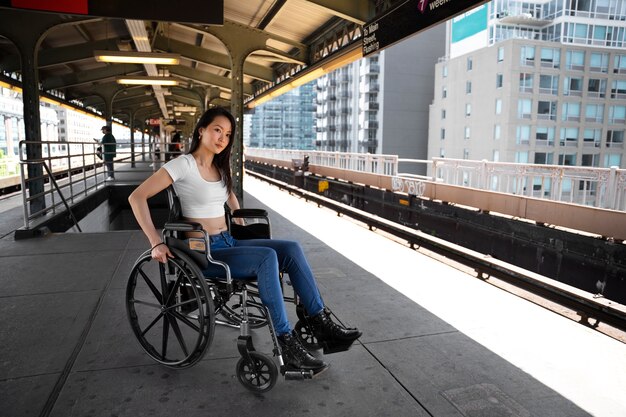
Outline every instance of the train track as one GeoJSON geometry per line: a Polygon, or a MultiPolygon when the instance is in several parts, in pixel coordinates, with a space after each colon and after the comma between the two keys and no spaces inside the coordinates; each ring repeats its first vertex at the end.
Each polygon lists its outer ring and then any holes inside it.
{"type": "Polygon", "coordinates": [[[626,306],[524,269],[422,232],[418,230],[393,222],[328,198],[246,169],[246,174],[267,182],[296,195],[356,220],[366,225],[371,230],[383,231],[414,248],[423,248],[452,260],[468,269],[475,271],[476,276],[484,281],[504,289],[609,335],[626,343],[626,306]]]}

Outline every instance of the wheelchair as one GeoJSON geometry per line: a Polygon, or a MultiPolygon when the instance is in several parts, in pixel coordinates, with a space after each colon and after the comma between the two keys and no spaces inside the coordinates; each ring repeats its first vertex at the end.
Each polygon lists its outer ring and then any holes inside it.
{"type": "MultiPolygon", "coordinates": [[[[247,279],[232,279],[228,265],[211,257],[209,237],[200,224],[181,220],[180,203],[171,185],[167,190],[170,211],[168,220],[163,229],[162,235],[173,256],[165,265],[151,258],[151,249],[144,252],[134,264],[128,280],[126,292],[126,309],[131,328],[143,350],[155,361],[170,368],[181,369],[193,366],[203,358],[212,343],[216,324],[240,329],[237,345],[241,357],[236,366],[236,377],[245,388],[258,393],[266,392],[273,388],[278,378],[278,371],[287,379],[309,379],[314,376],[312,371],[288,369],[284,363],[280,347],[267,308],[261,303],[255,277],[247,279]],[[273,346],[273,355],[277,357],[279,368],[271,357],[255,350],[249,330],[268,326],[273,346]],[[201,232],[203,239],[184,240],[184,232],[201,232]],[[208,278],[201,272],[209,268],[216,273],[208,278]]],[[[271,238],[271,229],[268,214],[264,209],[241,209],[227,214],[230,232],[236,239],[271,238]],[[235,218],[244,219],[245,225],[234,223],[235,218]]],[[[295,328],[306,348],[315,349],[319,347],[305,311],[294,291],[293,297],[285,296],[285,301],[295,303],[298,319],[295,328]]],[[[285,287],[285,281],[281,275],[281,284],[285,287]]]]}

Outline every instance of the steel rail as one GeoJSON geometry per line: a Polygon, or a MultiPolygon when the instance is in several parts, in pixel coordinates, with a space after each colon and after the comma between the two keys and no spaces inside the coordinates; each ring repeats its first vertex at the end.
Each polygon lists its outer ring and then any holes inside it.
{"type": "Polygon", "coordinates": [[[586,321],[591,318],[609,325],[622,331],[626,331],[626,306],[573,287],[483,254],[405,226],[340,203],[328,198],[246,169],[246,174],[269,183],[305,199],[334,210],[339,214],[348,216],[367,225],[370,230],[378,229],[407,241],[411,247],[422,247],[445,256],[455,261],[472,268],[477,272],[479,278],[486,280],[493,277],[575,311],[581,316],[581,323],[590,324],[586,321]]]}

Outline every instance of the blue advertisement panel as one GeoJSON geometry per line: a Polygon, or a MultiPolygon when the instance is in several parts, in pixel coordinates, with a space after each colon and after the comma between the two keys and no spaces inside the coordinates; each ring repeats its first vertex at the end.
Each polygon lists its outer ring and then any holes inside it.
{"type": "Polygon", "coordinates": [[[487,29],[488,17],[488,5],[483,5],[474,9],[452,19],[451,37],[452,43],[457,42],[481,32],[487,29]]]}

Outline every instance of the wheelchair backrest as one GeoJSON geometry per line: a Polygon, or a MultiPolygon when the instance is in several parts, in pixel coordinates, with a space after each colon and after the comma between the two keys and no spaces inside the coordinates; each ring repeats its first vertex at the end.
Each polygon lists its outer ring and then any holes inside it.
{"type": "Polygon", "coordinates": [[[168,217],[168,222],[174,222],[179,221],[182,217],[182,210],[180,201],[174,189],[173,185],[167,186],[167,194],[169,210],[168,217]]]}

